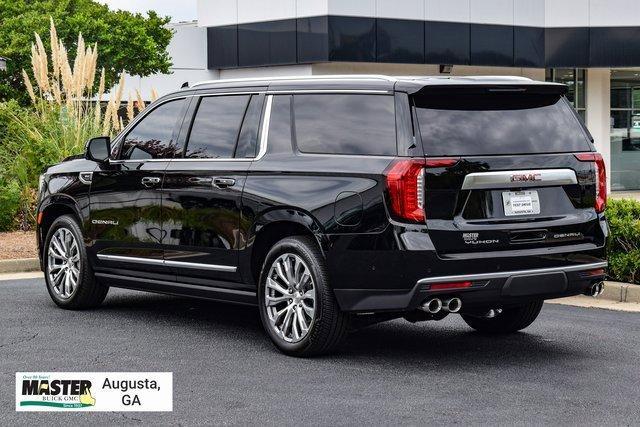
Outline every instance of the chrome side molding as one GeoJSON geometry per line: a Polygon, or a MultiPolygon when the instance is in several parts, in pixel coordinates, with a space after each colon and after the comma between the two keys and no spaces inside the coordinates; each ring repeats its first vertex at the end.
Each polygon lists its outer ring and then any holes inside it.
{"type": "Polygon", "coordinates": [[[156,259],[117,255],[97,254],[98,259],[108,261],[117,261],[135,263],[140,264],[161,265],[172,267],[188,268],[218,271],[229,272],[236,272],[237,268],[238,267],[232,266],[197,263],[156,259]]]}
{"type": "Polygon", "coordinates": [[[537,170],[523,170],[501,171],[495,171],[471,173],[465,176],[461,190],[504,188],[541,187],[577,184],[577,178],[574,170],[570,169],[541,169],[537,170]]]}

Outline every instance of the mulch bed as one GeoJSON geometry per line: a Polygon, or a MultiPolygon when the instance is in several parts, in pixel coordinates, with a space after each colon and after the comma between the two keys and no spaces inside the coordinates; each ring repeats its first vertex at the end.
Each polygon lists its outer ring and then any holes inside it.
{"type": "Polygon", "coordinates": [[[28,232],[18,231],[16,232],[6,232],[0,233],[0,260],[31,258],[37,258],[37,250],[36,235],[34,231],[28,232]]]}

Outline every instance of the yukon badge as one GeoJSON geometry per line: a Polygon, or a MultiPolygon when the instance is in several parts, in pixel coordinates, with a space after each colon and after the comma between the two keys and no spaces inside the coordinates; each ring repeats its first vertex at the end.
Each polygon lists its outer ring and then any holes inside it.
{"type": "Polygon", "coordinates": [[[480,233],[462,233],[462,236],[465,244],[470,245],[478,245],[495,244],[499,243],[499,239],[494,239],[478,240],[479,234],[480,233]]]}
{"type": "Polygon", "coordinates": [[[542,174],[540,173],[525,173],[521,174],[512,174],[510,177],[511,182],[525,182],[542,181],[542,174]]]}

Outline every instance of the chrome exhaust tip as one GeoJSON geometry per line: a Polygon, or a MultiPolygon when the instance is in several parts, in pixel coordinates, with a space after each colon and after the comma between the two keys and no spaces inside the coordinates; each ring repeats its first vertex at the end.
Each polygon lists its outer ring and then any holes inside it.
{"type": "Polygon", "coordinates": [[[462,302],[460,298],[454,297],[456,298],[451,298],[443,302],[443,309],[451,313],[455,313],[459,312],[462,306],[462,302]]]}
{"type": "Polygon", "coordinates": [[[421,305],[421,309],[429,313],[434,314],[438,313],[443,307],[442,301],[438,298],[434,298],[425,302],[421,305]]]}
{"type": "Polygon", "coordinates": [[[590,286],[586,293],[588,295],[594,297],[596,297],[602,294],[604,290],[604,284],[601,282],[597,283],[595,283],[590,286]]]}

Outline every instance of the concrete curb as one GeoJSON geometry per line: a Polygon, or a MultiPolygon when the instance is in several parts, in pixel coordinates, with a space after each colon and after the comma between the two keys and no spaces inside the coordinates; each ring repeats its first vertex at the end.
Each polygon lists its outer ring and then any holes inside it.
{"type": "Polygon", "coordinates": [[[38,258],[28,258],[26,259],[0,260],[0,273],[10,273],[27,272],[40,271],[40,266],[38,258]]]}
{"type": "Polygon", "coordinates": [[[606,281],[603,293],[597,299],[604,299],[619,302],[627,302],[640,303],[640,285],[608,281],[606,281]]]}

